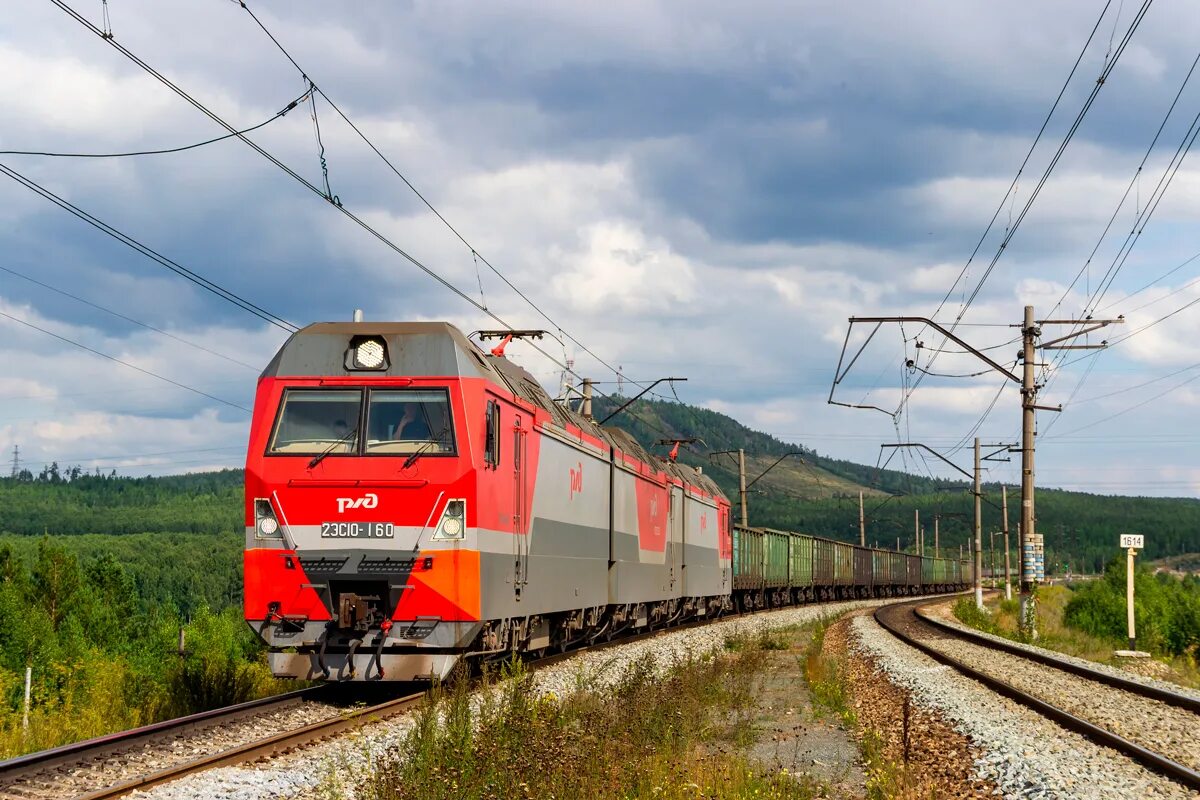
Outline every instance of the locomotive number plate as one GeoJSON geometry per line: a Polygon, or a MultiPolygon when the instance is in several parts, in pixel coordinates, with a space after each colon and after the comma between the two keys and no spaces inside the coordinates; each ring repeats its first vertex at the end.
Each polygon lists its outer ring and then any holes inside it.
{"type": "Polygon", "coordinates": [[[371,539],[394,538],[395,532],[395,527],[393,523],[363,522],[322,522],[321,527],[321,538],[367,538],[371,539]]]}

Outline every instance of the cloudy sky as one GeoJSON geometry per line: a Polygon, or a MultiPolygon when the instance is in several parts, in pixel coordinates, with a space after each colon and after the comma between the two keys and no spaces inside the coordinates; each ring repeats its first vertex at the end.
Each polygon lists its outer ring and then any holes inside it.
{"type": "MultiPolygon", "coordinates": [[[[874,464],[882,442],[911,439],[952,451],[976,431],[987,440],[1013,440],[1020,430],[1019,395],[1003,378],[981,366],[921,326],[883,325],[837,389],[836,399],[893,409],[920,378],[899,416],[826,405],[850,315],[933,315],[950,324],[979,287],[957,333],[1010,366],[1024,304],[1042,316],[1125,315],[1128,324],[1087,340],[1130,338],[1103,352],[1045,353],[1041,402],[1066,409],[1039,415],[1039,482],[1090,491],[1200,496],[1195,418],[1200,392],[1200,270],[1200,164],[1186,158],[1158,203],[1160,181],[1200,109],[1200,75],[1184,87],[1173,115],[1165,116],[1196,57],[1200,15],[1187,0],[1158,0],[1121,49],[1140,2],[1098,2],[559,3],[373,2],[343,4],[250,0],[249,5],[307,73],[475,249],[575,340],[635,381],[686,374],[677,396],[828,454],[874,464]],[[1119,58],[1027,215],[1021,213],[1102,72],[1119,58]],[[1012,194],[1005,194],[1093,27],[1097,31],[1012,194]],[[997,209],[1001,213],[961,280],[955,283],[997,209]],[[1021,224],[983,281],[1010,225],[1021,224]],[[1098,291],[1113,264],[1121,266],[1101,299],[1098,291]],[[1126,257],[1122,246],[1134,228],[1143,230],[1126,257]]],[[[0,178],[0,449],[36,470],[51,460],[147,475],[241,463],[255,378],[286,334],[131,251],[3,174],[0,178]],[[64,342],[65,338],[170,380],[172,384],[64,342]]],[[[229,140],[174,154],[91,160],[0,154],[1,163],[176,262],[299,325],[364,311],[369,319],[448,319],[468,331],[496,324],[241,142],[229,140]]],[[[105,153],[176,148],[225,132],[48,0],[8,8],[0,37],[0,150],[105,153]]],[[[259,125],[306,91],[303,77],[235,1],[108,0],[112,35],[120,43],[239,129],[259,125]]],[[[466,247],[320,98],[316,107],[331,188],[345,208],[515,327],[553,327],[466,247]]],[[[307,181],[323,184],[309,101],[252,134],[253,139],[307,181]]],[[[546,349],[601,382],[615,375],[569,338],[546,349]]],[[[561,371],[552,361],[519,344],[509,351],[553,389],[561,371]]],[[[101,0],[71,0],[76,12],[103,27],[101,0]]],[[[909,456],[909,469],[951,477],[944,465],[909,456]]],[[[992,469],[993,479],[1017,481],[1017,462],[992,469]]],[[[851,354],[870,328],[853,327],[851,354]]]]}

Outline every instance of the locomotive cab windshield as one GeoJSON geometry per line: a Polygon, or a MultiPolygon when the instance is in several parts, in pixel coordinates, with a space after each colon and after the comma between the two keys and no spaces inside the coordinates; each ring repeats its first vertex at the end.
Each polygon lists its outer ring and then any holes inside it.
{"type": "Polygon", "coordinates": [[[448,391],[444,389],[317,389],[294,387],[284,391],[268,452],[275,455],[323,455],[340,454],[389,455],[451,455],[456,452],[448,391]],[[361,424],[365,411],[365,424],[361,424]]]}
{"type": "Polygon", "coordinates": [[[419,451],[423,454],[453,453],[454,449],[449,400],[446,390],[371,390],[368,404],[365,449],[365,454],[411,454],[419,451]]]}

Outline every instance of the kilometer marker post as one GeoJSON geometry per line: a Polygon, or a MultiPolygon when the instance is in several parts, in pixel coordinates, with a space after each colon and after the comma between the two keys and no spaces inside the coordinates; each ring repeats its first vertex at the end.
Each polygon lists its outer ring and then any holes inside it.
{"type": "Polygon", "coordinates": [[[1120,538],[1120,545],[1127,550],[1127,617],[1129,648],[1131,652],[1137,653],[1134,603],[1134,594],[1135,558],[1137,549],[1144,546],[1144,535],[1123,534],[1120,538]]]}

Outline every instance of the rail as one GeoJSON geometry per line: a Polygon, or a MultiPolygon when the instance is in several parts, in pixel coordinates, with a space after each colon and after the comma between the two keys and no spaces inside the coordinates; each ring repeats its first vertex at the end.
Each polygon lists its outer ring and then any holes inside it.
{"type": "MultiPolygon", "coordinates": [[[[915,609],[917,605],[930,602],[926,599],[882,607],[874,611],[874,618],[882,627],[905,643],[937,661],[982,684],[993,691],[1025,706],[1070,730],[1085,736],[1102,745],[1118,751],[1144,766],[1194,790],[1200,790],[1200,774],[1194,770],[1020,690],[1010,684],[972,668],[901,630],[888,616],[897,612],[910,611],[915,619],[929,624],[915,609]]],[[[992,646],[995,642],[988,640],[985,644],[992,646]]],[[[957,635],[958,630],[950,629],[957,635]]]]}

